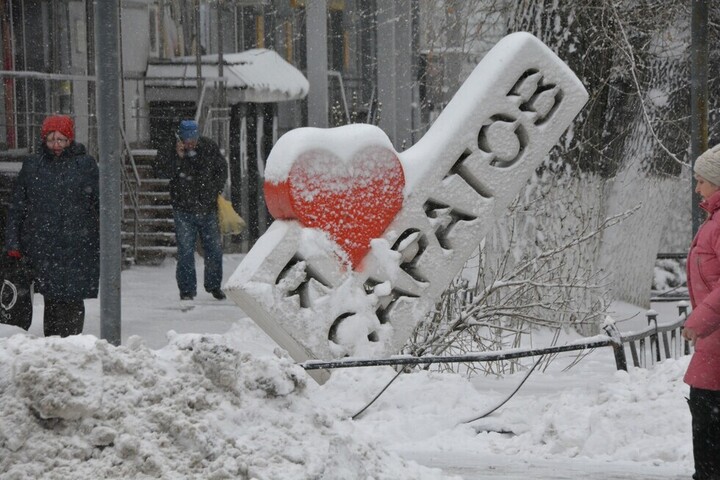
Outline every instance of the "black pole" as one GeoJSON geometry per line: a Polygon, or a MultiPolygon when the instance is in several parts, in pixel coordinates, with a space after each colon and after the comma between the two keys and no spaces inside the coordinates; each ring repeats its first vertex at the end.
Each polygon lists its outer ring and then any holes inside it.
{"type": "MultiPolygon", "coordinates": [[[[200,16],[201,7],[200,0],[195,0],[195,53],[196,71],[197,97],[197,108],[200,108],[200,101],[202,94],[203,83],[202,72],[202,57],[200,37],[201,33],[200,16]]],[[[197,120],[201,122],[201,119],[197,120]]]]}
{"type": "MultiPolygon", "coordinates": [[[[691,131],[690,158],[693,168],[696,158],[708,148],[708,20],[708,0],[692,0],[691,35],[691,131]]],[[[691,195],[692,201],[692,226],[693,238],[702,222],[700,209],[698,205],[701,199],[695,192],[695,181],[693,176],[691,180],[692,191],[691,195]]]]}
{"type": "Polygon", "coordinates": [[[120,299],[121,277],[121,188],[120,111],[119,20],[118,0],[95,1],[96,77],[96,85],[100,187],[100,289],[101,337],[114,345],[119,345],[121,341],[121,306],[120,299]]]}
{"type": "Polygon", "coordinates": [[[440,363],[464,363],[505,360],[573,351],[584,350],[617,345],[620,340],[611,338],[594,340],[589,340],[583,343],[579,343],[526,350],[495,351],[449,356],[434,356],[416,357],[399,355],[391,358],[375,359],[341,359],[333,361],[311,360],[298,364],[306,370],[333,369],[363,367],[413,365],[426,365],[440,363]]]}

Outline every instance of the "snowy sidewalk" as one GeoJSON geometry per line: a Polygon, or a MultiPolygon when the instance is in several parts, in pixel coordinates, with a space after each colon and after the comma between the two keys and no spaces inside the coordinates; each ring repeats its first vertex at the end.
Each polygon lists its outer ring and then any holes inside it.
{"type": "Polygon", "coordinates": [[[612,464],[584,459],[541,460],[537,459],[529,460],[504,456],[477,454],[477,455],[450,453],[409,452],[400,454],[405,458],[430,467],[439,468],[449,475],[459,475],[465,480],[479,480],[493,478],[508,480],[544,479],[549,480],[576,480],[581,478],[585,480],[690,480],[690,475],[668,473],[659,466],[655,472],[650,468],[628,462],[620,462],[612,464]]]}
{"type": "MultiPolygon", "coordinates": [[[[196,255],[196,263],[198,282],[198,294],[193,302],[180,302],[175,279],[175,260],[169,257],[160,266],[134,266],[122,272],[121,309],[122,322],[121,329],[122,343],[125,344],[130,336],[136,335],[142,337],[147,345],[153,349],[161,348],[167,344],[166,333],[171,330],[180,333],[201,333],[222,334],[228,331],[234,322],[247,316],[232,300],[217,301],[203,289],[202,277],[204,269],[203,259],[196,255]],[[186,311],[189,304],[192,308],[186,311]]],[[[89,299],[85,301],[86,307],[86,319],[83,333],[100,337],[100,310],[99,299],[89,299]]],[[[33,323],[29,331],[32,335],[42,336],[43,296],[34,295],[33,323]]],[[[245,254],[226,254],[223,258],[223,283],[230,277],[245,254]]],[[[0,325],[0,337],[22,332],[19,328],[0,325]]]]}

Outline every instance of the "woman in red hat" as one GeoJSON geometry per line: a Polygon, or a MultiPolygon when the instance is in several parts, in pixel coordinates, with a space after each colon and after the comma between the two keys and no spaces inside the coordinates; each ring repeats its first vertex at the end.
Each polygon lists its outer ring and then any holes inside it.
{"type": "Polygon", "coordinates": [[[33,272],[36,290],[44,296],[44,334],[66,336],[82,333],[85,315],[84,298],[97,298],[99,274],[99,175],[97,163],[87,152],[85,146],[75,141],[74,121],[67,115],[52,115],[44,120],[41,130],[41,152],[28,157],[19,172],[8,213],[5,238],[5,246],[8,256],[18,259],[25,258],[33,272]]]}

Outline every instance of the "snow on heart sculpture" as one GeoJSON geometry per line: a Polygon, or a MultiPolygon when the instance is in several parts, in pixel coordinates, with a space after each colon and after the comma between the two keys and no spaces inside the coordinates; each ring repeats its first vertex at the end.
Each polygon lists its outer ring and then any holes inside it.
{"type": "MultiPolygon", "coordinates": [[[[345,357],[380,357],[397,353],[480,243],[493,221],[519,192],[588,99],[587,92],[572,71],[538,39],[524,32],[506,36],[485,56],[427,132],[414,146],[398,154],[385,134],[376,126],[357,124],[330,129],[298,128],[280,137],[267,159],[264,184],[267,207],[276,220],[248,253],[223,289],[267,333],[298,362],[317,359],[330,360],[345,357]]],[[[309,373],[320,383],[327,380],[329,371],[312,369],[309,373]]]]}
{"type": "Polygon", "coordinates": [[[389,140],[382,131],[371,125],[357,124],[342,128],[329,129],[301,128],[287,133],[272,151],[265,174],[264,188],[266,203],[272,216],[279,220],[297,219],[304,227],[322,229],[343,249],[352,265],[357,267],[370,249],[370,241],[380,236],[402,208],[403,200],[404,176],[402,166],[389,140]]]}

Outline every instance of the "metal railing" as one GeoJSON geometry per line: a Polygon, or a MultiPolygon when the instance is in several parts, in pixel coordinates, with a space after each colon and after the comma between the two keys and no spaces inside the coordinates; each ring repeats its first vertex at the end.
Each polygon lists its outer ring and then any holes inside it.
{"type": "Polygon", "coordinates": [[[202,126],[202,134],[216,141],[224,155],[227,156],[229,152],[230,108],[224,107],[212,107],[207,109],[202,126]]]}
{"type": "Polygon", "coordinates": [[[366,85],[366,81],[361,78],[344,76],[339,72],[330,70],[328,74],[328,101],[331,109],[338,109],[334,122],[331,114],[331,124],[335,126],[357,122],[376,124],[379,118],[379,107],[376,97],[376,84],[366,85]],[[369,90],[369,98],[366,97],[369,90]]]}
{"type": "Polygon", "coordinates": [[[132,258],[137,258],[137,254],[139,241],[139,205],[139,189],[142,183],[133,154],[128,141],[124,128],[120,124],[120,129],[122,141],[122,159],[123,163],[122,174],[122,187],[123,207],[128,207],[132,210],[133,224],[133,239],[130,250],[132,258]],[[128,171],[131,170],[133,174],[132,179],[128,171]],[[129,201],[129,206],[125,199],[126,197],[129,201]]]}
{"type": "Polygon", "coordinates": [[[581,351],[604,347],[612,347],[617,369],[627,371],[627,357],[625,353],[625,345],[629,346],[634,366],[643,368],[660,361],[664,358],[674,358],[691,353],[691,345],[680,336],[688,311],[688,305],[682,302],[678,306],[680,317],[672,322],[661,325],[657,323],[657,313],[650,310],[647,314],[649,326],[641,331],[622,334],[614,324],[604,326],[606,335],[599,335],[570,343],[566,345],[559,345],[543,348],[520,348],[500,351],[473,353],[451,356],[427,356],[417,357],[401,355],[380,359],[342,359],[333,361],[313,360],[306,361],[298,364],[306,370],[325,370],[343,368],[378,366],[403,366],[453,363],[492,362],[545,355],[571,351],[581,351]],[[661,339],[663,348],[659,348],[661,339]]]}
{"type": "Polygon", "coordinates": [[[687,317],[688,306],[687,302],[679,302],[678,306],[680,318],[674,322],[662,325],[658,324],[657,318],[658,314],[652,310],[647,312],[648,327],[640,331],[621,335],[622,342],[629,346],[634,366],[644,368],[668,358],[677,358],[691,353],[691,344],[681,336],[682,327],[687,317]]]}
{"type": "Polygon", "coordinates": [[[196,109],[195,119],[200,127],[203,136],[209,137],[215,141],[225,156],[229,154],[230,108],[226,106],[214,106],[217,102],[218,89],[214,84],[218,82],[222,83],[227,81],[222,77],[207,77],[203,79],[203,85],[196,109]],[[216,96],[211,96],[210,91],[214,92],[216,96]]]}

